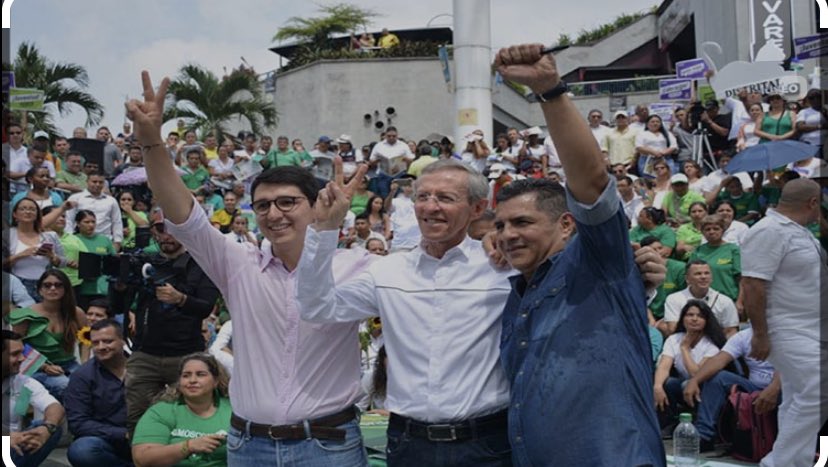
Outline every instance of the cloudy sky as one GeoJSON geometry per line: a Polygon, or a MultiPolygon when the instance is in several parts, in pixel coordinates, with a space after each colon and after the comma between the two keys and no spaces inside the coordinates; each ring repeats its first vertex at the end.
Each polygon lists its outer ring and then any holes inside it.
{"type": "MultiPolygon", "coordinates": [[[[123,122],[123,103],[126,97],[140,95],[140,70],[148,69],[155,80],[164,75],[173,76],[182,65],[189,62],[199,63],[222,76],[224,68],[237,68],[243,56],[259,73],[278,68],[278,56],[267,50],[274,45],[271,39],[280,26],[293,16],[305,17],[314,16],[319,3],[275,0],[14,0],[11,11],[11,52],[13,56],[20,42],[33,42],[50,60],[71,62],[84,66],[89,74],[90,92],[102,102],[106,111],[103,123],[118,130],[123,122]]],[[[657,4],[659,0],[590,0],[586,2],[574,2],[570,0],[491,0],[492,48],[525,42],[554,43],[561,32],[574,36],[582,29],[588,29],[613,20],[619,14],[645,10],[657,4]]],[[[382,15],[374,21],[374,28],[405,29],[423,27],[437,15],[451,13],[451,2],[444,0],[387,0],[381,1],[351,1],[356,5],[372,9],[382,15]]],[[[74,127],[83,125],[84,113],[76,111],[67,117],[59,120],[57,125],[68,135],[74,127]]],[[[444,16],[433,19],[432,26],[449,26],[452,18],[444,16]]]]}

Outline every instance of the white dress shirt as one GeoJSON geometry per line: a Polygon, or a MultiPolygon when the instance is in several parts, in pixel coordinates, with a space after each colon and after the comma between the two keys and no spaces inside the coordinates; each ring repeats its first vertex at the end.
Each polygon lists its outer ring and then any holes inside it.
{"type": "Polygon", "coordinates": [[[330,269],[337,242],[337,231],[318,232],[310,226],[307,231],[303,253],[297,269],[296,293],[301,318],[314,322],[348,322],[381,315],[388,358],[388,382],[386,408],[394,413],[432,423],[458,421],[493,413],[505,408],[509,401],[509,386],[499,360],[502,311],[511,289],[507,279],[514,271],[503,272],[493,269],[480,243],[467,237],[461,244],[451,249],[440,259],[430,256],[420,249],[379,258],[362,273],[347,282],[336,285],[330,269]]]}
{"type": "Polygon", "coordinates": [[[122,243],[123,239],[123,228],[121,211],[118,201],[113,197],[102,193],[97,196],[91,194],[87,189],[83,191],[72,195],[67,199],[76,203],[75,207],[66,213],[66,232],[73,232],[75,227],[75,215],[80,210],[88,210],[94,212],[96,217],[96,233],[106,236],[114,243],[122,243]]]}
{"type": "MultiPolygon", "coordinates": [[[[736,327],[739,326],[739,321],[738,312],[734,303],[730,298],[712,289],[708,289],[708,293],[702,298],[710,307],[713,314],[717,319],[722,328],[736,327]]],[[[664,322],[677,322],[679,318],[681,310],[688,301],[698,298],[693,296],[689,287],[680,291],[672,293],[666,298],[664,310],[664,322]]]]}

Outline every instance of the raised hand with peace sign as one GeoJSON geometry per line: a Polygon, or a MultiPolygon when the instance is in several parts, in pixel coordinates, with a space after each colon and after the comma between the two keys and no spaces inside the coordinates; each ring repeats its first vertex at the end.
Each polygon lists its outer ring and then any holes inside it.
{"type": "Polygon", "coordinates": [[[357,187],[367,171],[367,166],[363,164],[358,165],[357,169],[348,182],[344,182],[343,163],[341,156],[336,156],[334,160],[334,181],[328,183],[319,193],[314,207],[315,221],[314,227],[317,231],[328,230],[338,230],[350,208],[351,198],[357,187]]]}

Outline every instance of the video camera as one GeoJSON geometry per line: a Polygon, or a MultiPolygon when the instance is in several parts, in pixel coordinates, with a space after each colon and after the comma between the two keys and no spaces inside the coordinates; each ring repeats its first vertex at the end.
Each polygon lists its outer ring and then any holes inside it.
{"type": "Polygon", "coordinates": [[[169,277],[162,278],[156,277],[155,271],[157,266],[165,262],[165,258],[138,252],[104,256],[91,253],[81,252],[79,256],[79,279],[96,279],[102,276],[109,276],[110,281],[124,284],[128,286],[146,286],[152,288],[166,283],[169,277]]]}
{"type": "Polygon", "coordinates": [[[701,116],[706,110],[704,106],[700,101],[695,101],[691,106],[688,113],[690,126],[695,127],[699,126],[701,123],[701,116]]]}

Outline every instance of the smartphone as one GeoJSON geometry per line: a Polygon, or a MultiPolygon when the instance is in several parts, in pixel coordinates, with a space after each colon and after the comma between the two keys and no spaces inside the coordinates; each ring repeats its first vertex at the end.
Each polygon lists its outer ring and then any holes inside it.
{"type": "Polygon", "coordinates": [[[38,249],[38,252],[42,252],[43,254],[51,252],[53,250],[54,246],[53,244],[49,242],[44,242],[46,243],[41,244],[38,249]]]}

